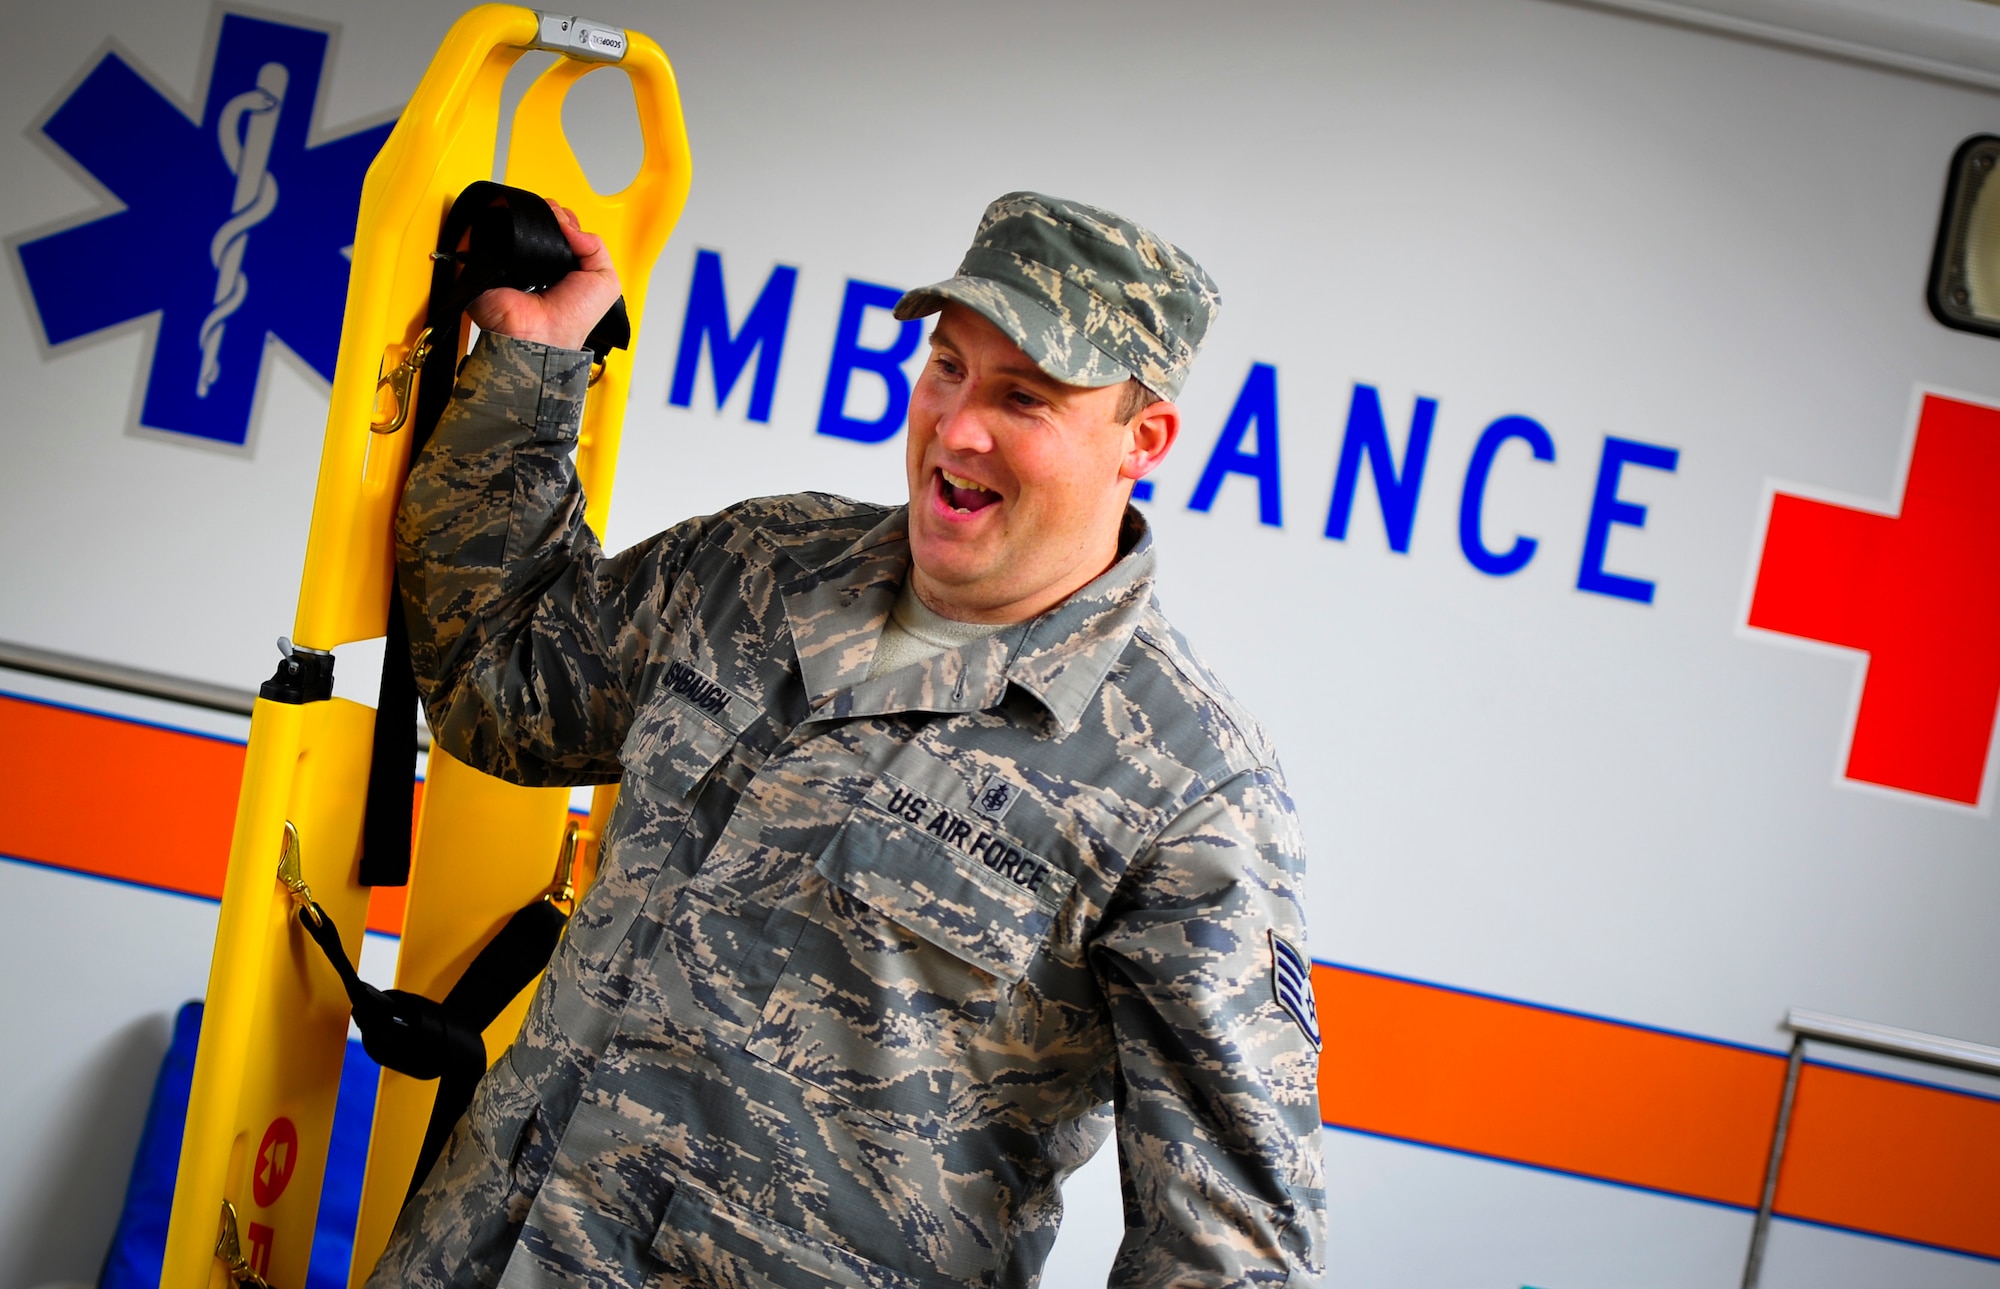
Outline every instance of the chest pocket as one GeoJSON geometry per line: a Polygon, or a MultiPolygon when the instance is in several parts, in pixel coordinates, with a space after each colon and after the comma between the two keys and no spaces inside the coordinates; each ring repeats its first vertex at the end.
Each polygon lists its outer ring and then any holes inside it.
{"type": "Polygon", "coordinates": [[[657,788],[672,802],[688,798],[715,764],[740,736],[750,715],[749,704],[681,660],[670,661],[651,699],[635,720],[620,753],[622,764],[657,788]]]}
{"type": "Polygon", "coordinates": [[[814,865],[823,890],[746,1046],[752,1054],[855,1105],[923,1132],[947,1116],[979,1036],[990,1029],[1043,947],[1074,882],[1072,876],[988,830],[953,838],[863,804],[841,825],[814,865]]]}
{"type": "Polygon", "coordinates": [[[742,700],[711,704],[718,709],[712,712],[687,701],[666,686],[659,685],[636,715],[619,755],[626,772],[604,852],[604,867],[567,935],[586,954],[606,955],[635,926],[660,883],[677,879],[689,862],[675,857],[695,815],[703,784],[734,748],[744,724],[734,718],[742,700]]]}

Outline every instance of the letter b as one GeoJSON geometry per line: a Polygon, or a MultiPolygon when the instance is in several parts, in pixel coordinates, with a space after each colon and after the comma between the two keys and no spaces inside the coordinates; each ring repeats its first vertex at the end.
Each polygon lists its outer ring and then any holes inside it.
{"type": "Polygon", "coordinates": [[[859,343],[867,309],[892,309],[903,293],[892,288],[857,280],[848,280],[817,424],[818,433],[874,444],[892,438],[901,427],[907,412],[911,389],[902,365],[915,352],[921,336],[921,323],[915,319],[903,322],[897,337],[887,350],[869,349],[859,343]],[[883,380],[889,397],[883,413],[872,421],[848,417],[845,410],[851,375],[857,369],[872,372],[883,380]]]}

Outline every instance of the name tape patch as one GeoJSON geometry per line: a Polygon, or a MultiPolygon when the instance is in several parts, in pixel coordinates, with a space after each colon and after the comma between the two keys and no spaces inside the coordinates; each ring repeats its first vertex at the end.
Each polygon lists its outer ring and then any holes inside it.
{"type": "Polygon", "coordinates": [[[732,696],[731,691],[712,678],[679,661],[670,662],[662,681],[668,689],[692,706],[713,716],[722,716],[732,696]]]}
{"type": "Polygon", "coordinates": [[[881,779],[869,793],[870,802],[898,820],[914,825],[967,857],[1031,893],[1044,894],[1054,870],[1051,865],[992,830],[950,808],[895,782],[881,779]]]}
{"type": "Polygon", "coordinates": [[[1273,988],[1276,1002],[1298,1025],[1315,1050],[1321,1047],[1321,1035],[1313,992],[1309,962],[1297,949],[1273,930],[1269,934],[1273,957],[1273,988]]]}

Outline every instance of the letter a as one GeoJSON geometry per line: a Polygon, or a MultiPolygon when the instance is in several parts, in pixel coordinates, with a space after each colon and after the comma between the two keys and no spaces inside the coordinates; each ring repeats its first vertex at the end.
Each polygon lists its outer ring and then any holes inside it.
{"type": "Polygon", "coordinates": [[[1259,522],[1267,526],[1282,527],[1282,499],[1280,479],[1276,369],[1267,363],[1254,363],[1190,499],[1189,509],[1209,512],[1226,474],[1241,474],[1256,480],[1258,487],[1259,522]],[[1253,425],[1256,431],[1254,452],[1242,452],[1241,441],[1253,425]]]}

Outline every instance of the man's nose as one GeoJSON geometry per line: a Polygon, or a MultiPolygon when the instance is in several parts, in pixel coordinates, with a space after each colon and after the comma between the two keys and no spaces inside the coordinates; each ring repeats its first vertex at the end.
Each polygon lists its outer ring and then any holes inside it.
{"type": "Polygon", "coordinates": [[[983,453],[992,450],[993,441],[988,422],[988,412],[978,391],[976,382],[968,381],[958,389],[943,411],[937,426],[936,436],[940,445],[951,451],[971,453],[983,453]]]}

